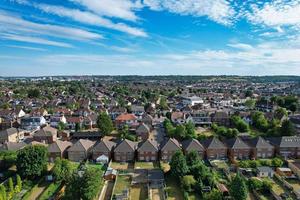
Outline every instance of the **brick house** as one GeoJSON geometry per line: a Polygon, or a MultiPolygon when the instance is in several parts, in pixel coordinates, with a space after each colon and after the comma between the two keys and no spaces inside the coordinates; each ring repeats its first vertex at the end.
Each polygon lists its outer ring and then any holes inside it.
{"type": "Polygon", "coordinates": [[[201,159],[202,158],[204,157],[205,150],[201,143],[198,140],[194,139],[187,139],[189,140],[184,140],[182,143],[182,147],[185,154],[186,154],[192,151],[196,151],[201,159]]]}
{"type": "Polygon", "coordinates": [[[54,128],[49,126],[46,126],[35,132],[33,136],[33,140],[39,142],[47,144],[50,144],[56,141],[57,139],[57,129],[54,128]]]}
{"type": "Polygon", "coordinates": [[[90,140],[84,139],[80,139],[67,150],[68,154],[68,159],[75,162],[80,162],[84,160],[88,159],[91,154],[92,147],[94,146],[95,142],[90,140]]]}
{"type": "Polygon", "coordinates": [[[275,152],[279,155],[285,158],[285,159],[290,158],[300,158],[300,137],[298,136],[284,136],[282,137],[272,138],[268,138],[268,139],[275,147],[275,152]]]}
{"type": "Polygon", "coordinates": [[[150,132],[150,128],[148,127],[149,126],[143,123],[142,123],[137,127],[136,132],[137,136],[138,136],[143,140],[147,140],[149,138],[150,132]]]}
{"type": "Polygon", "coordinates": [[[48,154],[49,160],[50,162],[54,162],[56,158],[67,158],[67,150],[72,144],[71,142],[67,141],[63,141],[57,140],[57,141],[51,144],[48,147],[47,146],[49,155],[48,154]]]}
{"type": "Polygon", "coordinates": [[[135,157],[135,151],[137,148],[137,143],[133,142],[129,140],[125,139],[126,140],[123,140],[118,144],[114,150],[114,160],[119,162],[123,162],[134,161],[135,157]]]}
{"type": "Polygon", "coordinates": [[[24,137],[24,130],[19,129],[15,128],[9,128],[0,132],[0,144],[3,143],[1,144],[8,142],[20,142],[24,137]]]}
{"type": "Polygon", "coordinates": [[[270,158],[274,157],[275,149],[275,147],[268,142],[268,141],[261,137],[256,137],[258,138],[254,138],[247,141],[250,146],[252,149],[251,154],[251,158],[256,159],[266,158],[270,158]]]}
{"type": "Polygon", "coordinates": [[[146,141],[139,143],[137,151],[137,156],[139,161],[148,161],[146,162],[153,161],[157,161],[158,159],[158,152],[159,150],[158,145],[155,141],[151,140],[146,140],[146,141]]]}
{"type": "Polygon", "coordinates": [[[116,143],[108,140],[102,140],[94,146],[92,150],[92,156],[95,161],[99,156],[104,155],[108,157],[110,159],[112,158],[112,154],[114,147],[115,149],[116,143]]]}
{"type": "Polygon", "coordinates": [[[168,138],[170,139],[164,141],[161,145],[160,152],[161,153],[160,156],[162,161],[169,162],[174,154],[178,151],[181,151],[181,147],[179,143],[176,139],[172,138],[168,138]]]}
{"type": "Polygon", "coordinates": [[[207,159],[226,159],[227,157],[227,148],[220,140],[215,137],[211,138],[210,138],[203,141],[203,143],[202,143],[206,150],[206,153],[207,159]]]}
{"type": "Polygon", "coordinates": [[[240,159],[249,159],[250,157],[251,151],[251,147],[242,140],[241,138],[237,137],[236,138],[232,138],[225,141],[226,144],[228,148],[228,156],[231,160],[240,159]]]}

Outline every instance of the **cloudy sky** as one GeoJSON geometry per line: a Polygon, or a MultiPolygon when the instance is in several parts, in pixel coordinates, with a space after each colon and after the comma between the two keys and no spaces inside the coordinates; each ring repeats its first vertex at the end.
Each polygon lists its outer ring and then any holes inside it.
{"type": "Polygon", "coordinates": [[[0,0],[0,76],[65,75],[170,75],[219,75],[223,74],[246,75],[300,75],[300,0],[278,0],[272,1],[260,0],[117,0],[0,0]]]}

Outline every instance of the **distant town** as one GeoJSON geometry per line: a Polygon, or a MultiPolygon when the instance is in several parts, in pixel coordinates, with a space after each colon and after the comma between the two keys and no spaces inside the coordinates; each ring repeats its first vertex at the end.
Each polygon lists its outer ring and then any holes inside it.
{"type": "Polygon", "coordinates": [[[0,77],[0,200],[34,200],[62,199],[103,200],[222,200],[226,199],[241,200],[291,200],[300,199],[300,76],[46,76],[44,77],[0,77]]]}

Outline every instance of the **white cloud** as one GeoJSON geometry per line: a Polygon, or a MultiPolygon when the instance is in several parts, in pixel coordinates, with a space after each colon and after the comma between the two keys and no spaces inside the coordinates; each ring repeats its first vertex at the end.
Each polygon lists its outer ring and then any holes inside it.
{"type": "Polygon", "coordinates": [[[34,47],[26,46],[11,45],[5,45],[6,47],[15,48],[23,49],[27,50],[42,51],[47,51],[47,49],[34,47]]]}
{"type": "Polygon", "coordinates": [[[57,15],[63,17],[67,17],[79,22],[95,26],[98,26],[107,28],[127,33],[135,36],[146,37],[147,35],[144,31],[138,28],[132,27],[127,25],[123,23],[114,23],[110,20],[104,18],[90,12],[77,10],[78,9],[70,9],[65,7],[59,6],[55,6],[43,4],[35,4],[35,7],[39,8],[45,12],[57,15]]]}
{"type": "Polygon", "coordinates": [[[240,43],[232,43],[234,44],[230,44],[226,45],[229,46],[233,48],[244,50],[252,50],[253,48],[250,44],[240,43]]]}
{"type": "Polygon", "coordinates": [[[125,0],[77,0],[68,0],[74,2],[75,2],[83,6],[99,15],[111,17],[120,18],[124,20],[136,21],[138,18],[135,13],[134,11],[139,8],[140,8],[141,4],[137,1],[125,0]]]}
{"type": "Polygon", "coordinates": [[[278,32],[282,32],[283,30],[279,27],[282,26],[293,26],[300,27],[300,1],[298,0],[292,0],[288,1],[284,0],[274,0],[276,1],[266,2],[263,6],[259,6],[253,3],[251,7],[252,9],[250,12],[246,13],[246,17],[252,22],[256,24],[261,24],[272,27],[278,30],[278,32]]]}
{"type": "Polygon", "coordinates": [[[184,15],[190,15],[199,17],[204,16],[208,17],[209,19],[221,24],[227,25],[231,24],[235,13],[234,9],[230,6],[230,2],[226,0],[179,0],[181,1],[175,0],[144,0],[144,4],[151,9],[156,10],[166,10],[170,12],[179,14],[184,15]]]}
{"type": "Polygon", "coordinates": [[[61,47],[67,47],[69,48],[73,46],[71,45],[66,43],[53,41],[41,38],[28,36],[24,36],[11,34],[0,34],[0,38],[1,37],[5,39],[17,41],[31,43],[46,45],[61,47]]]}
{"type": "Polygon", "coordinates": [[[5,33],[13,34],[18,33],[18,35],[29,36],[49,36],[60,38],[77,40],[84,41],[90,41],[104,38],[99,34],[76,28],[66,27],[56,25],[48,24],[42,24],[34,22],[29,21],[22,18],[9,13],[0,12],[0,32],[5,33]]]}

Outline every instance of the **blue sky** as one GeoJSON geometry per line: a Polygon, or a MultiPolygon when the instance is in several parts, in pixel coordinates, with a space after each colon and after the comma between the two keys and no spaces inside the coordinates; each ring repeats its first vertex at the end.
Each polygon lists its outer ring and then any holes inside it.
{"type": "Polygon", "coordinates": [[[50,0],[1,0],[0,9],[0,75],[5,76],[73,75],[240,75],[300,75],[300,0],[253,1],[231,0],[50,0]]]}

